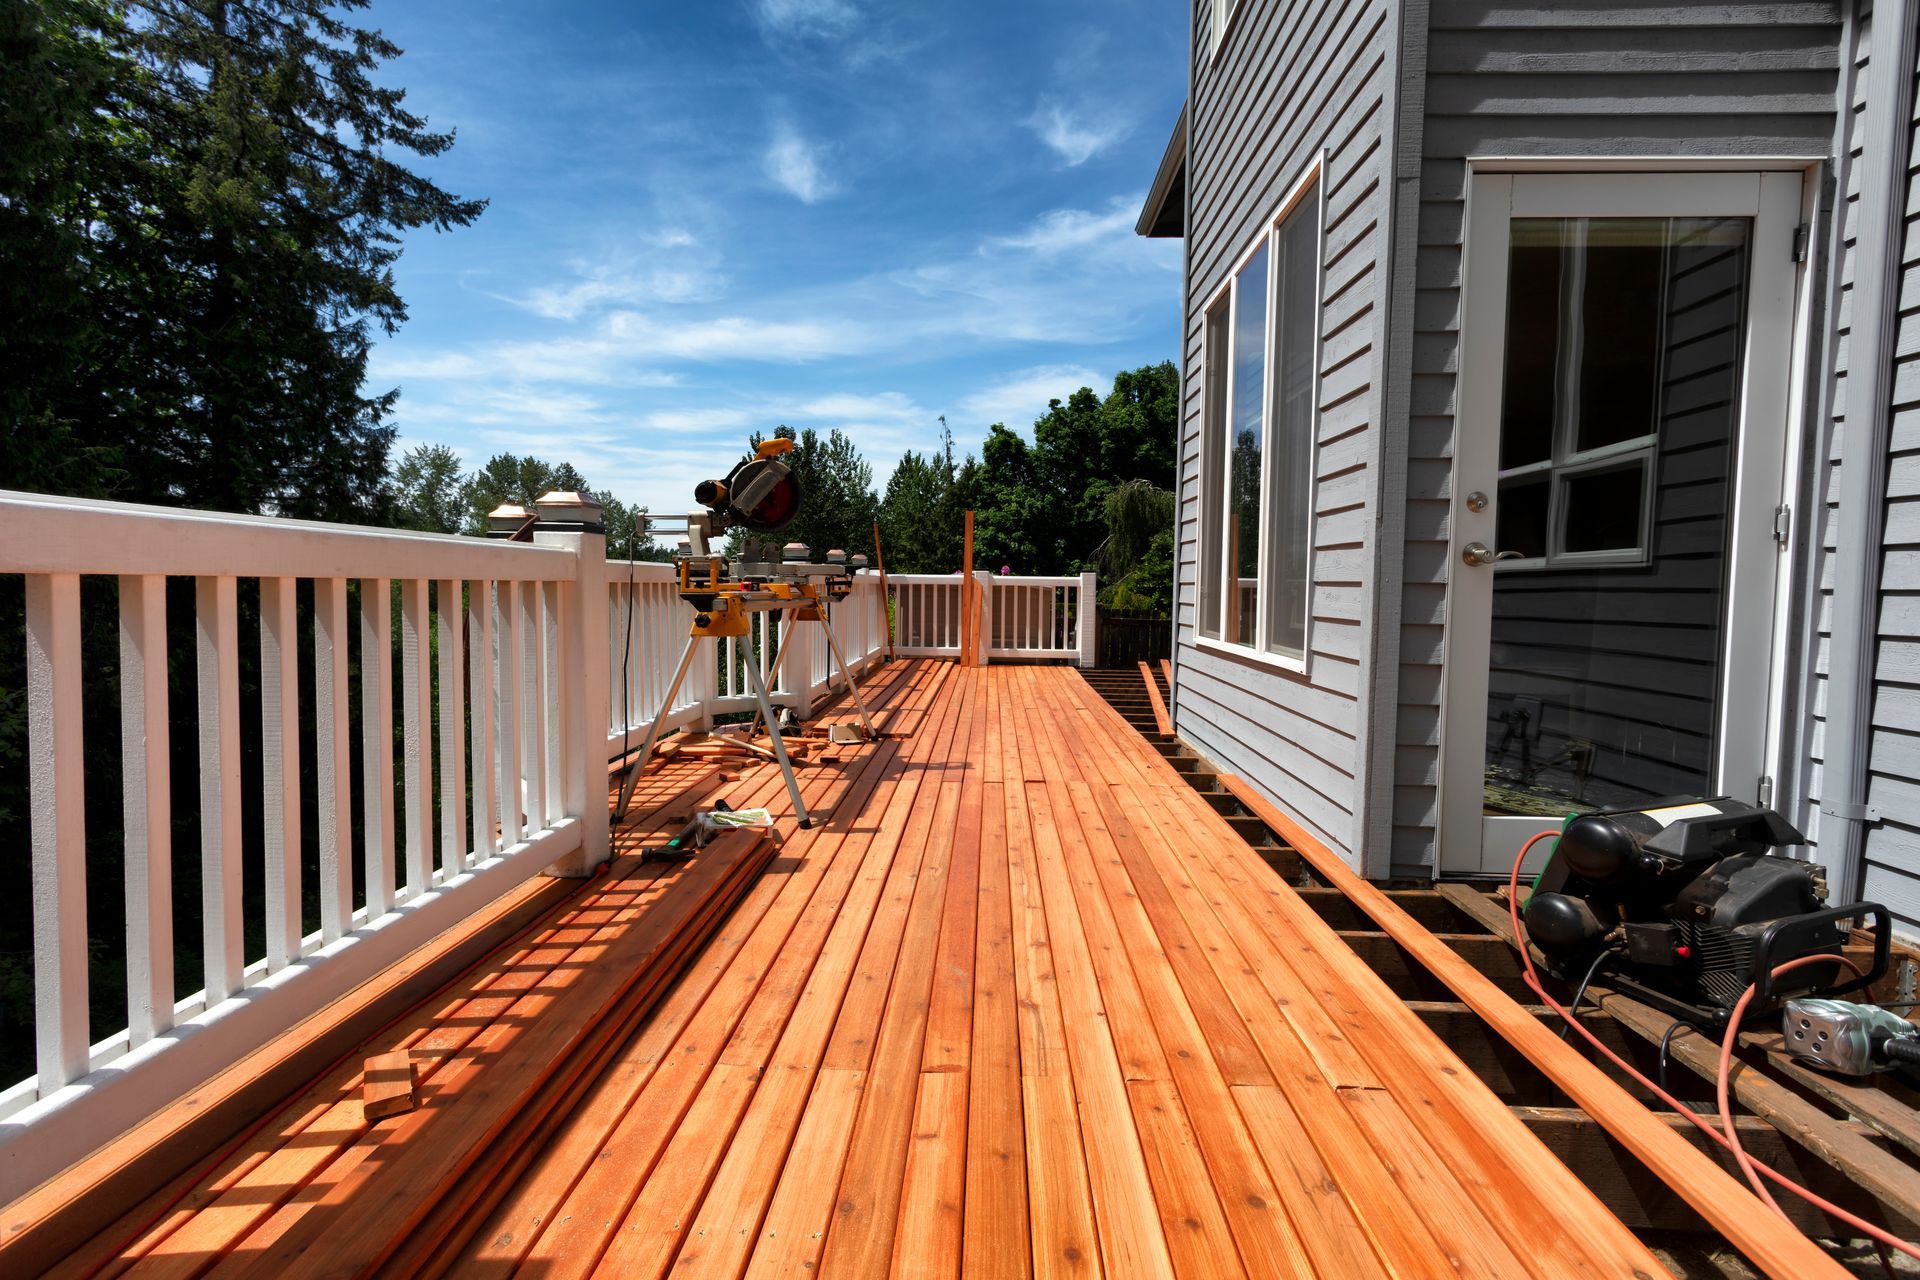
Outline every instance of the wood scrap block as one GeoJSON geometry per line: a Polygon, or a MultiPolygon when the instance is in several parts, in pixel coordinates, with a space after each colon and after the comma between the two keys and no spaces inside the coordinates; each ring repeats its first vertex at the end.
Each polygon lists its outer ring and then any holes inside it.
{"type": "Polygon", "coordinates": [[[411,1111],[415,1104],[414,1092],[416,1081],[415,1067],[407,1050],[398,1050],[366,1059],[363,1076],[363,1117],[369,1122],[411,1111]]]}

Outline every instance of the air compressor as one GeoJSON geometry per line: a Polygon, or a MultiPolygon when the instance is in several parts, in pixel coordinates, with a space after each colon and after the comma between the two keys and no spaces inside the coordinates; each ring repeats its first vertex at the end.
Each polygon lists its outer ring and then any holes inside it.
{"type": "Polygon", "coordinates": [[[1527,933],[1554,976],[1575,983],[1604,966],[1607,984],[1704,1030],[1723,1030],[1737,1001],[1750,985],[1757,988],[1748,1012],[1774,1009],[1788,995],[1835,997],[1862,989],[1888,970],[1890,922],[1886,907],[1869,901],[1830,907],[1823,867],[1786,855],[1784,848],[1805,843],[1804,836],[1774,810],[1722,797],[1661,801],[1649,807],[1580,814],[1568,819],[1522,913],[1527,933]],[[1865,972],[1857,975],[1839,958],[1859,922],[1873,925],[1873,954],[1865,972]],[[1788,960],[1832,954],[1832,965],[1808,964],[1773,981],[1773,971],[1788,960]]]}

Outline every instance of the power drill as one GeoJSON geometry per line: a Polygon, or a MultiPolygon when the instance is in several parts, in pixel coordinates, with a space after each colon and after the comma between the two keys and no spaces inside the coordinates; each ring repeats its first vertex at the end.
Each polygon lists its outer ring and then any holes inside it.
{"type": "Polygon", "coordinates": [[[1838,999],[1809,997],[1787,1000],[1783,1015],[1784,1046],[1795,1058],[1840,1074],[1866,1075],[1895,1066],[1920,1067],[1920,1026],[1882,1008],[1838,999]]]}

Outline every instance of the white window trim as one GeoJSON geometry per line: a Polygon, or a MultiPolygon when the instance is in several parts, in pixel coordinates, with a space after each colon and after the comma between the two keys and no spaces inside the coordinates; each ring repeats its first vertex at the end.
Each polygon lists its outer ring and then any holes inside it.
{"type": "Polygon", "coordinates": [[[1210,24],[1211,37],[1209,53],[1209,63],[1217,59],[1241,6],[1241,0],[1210,0],[1210,24]]]}
{"type": "MultiPolygon", "coordinates": [[[[1263,223],[1261,230],[1231,262],[1220,285],[1206,298],[1200,313],[1205,320],[1225,297],[1228,301],[1226,371],[1221,393],[1225,404],[1222,439],[1207,441],[1204,404],[1200,467],[1202,504],[1199,538],[1207,538],[1204,499],[1207,447],[1221,447],[1231,438],[1235,367],[1232,337],[1237,331],[1238,298],[1233,286],[1240,271],[1265,246],[1268,251],[1263,370],[1263,459],[1273,457],[1277,416],[1274,411],[1275,343],[1279,225],[1296,210],[1309,190],[1315,192],[1315,269],[1311,412],[1307,430],[1309,481],[1305,514],[1307,550],[1302,649],[1299,657],[1269,650],[1266,591],[1259,592],[1252,645],[1230,642],[1203,634],[1204,618],[1197,615],[1193,641],[1202,650],[1308,677],[1313,657],[1316,523],[1317,516],[1323,289],[1325,266],[1327,188],[1325,183],[1326,153],[1322,149],[1313,158],[1263,223]]],[[[1264,589],[1270,576],[1277,522],[1269,517],[1267,477],[1263,466],[1260,529],[1255,576],[1264,589]]],[[[1215,590],[1238,590],[1227,586],[1226,534],[1232,458],[1225,459],[1215,537],[1220,538],[1220,580],[1215,590]]],[[[1196,573],[1203,556],[1202,544],[1195,543],[1196,573]]],[[[1224,617],[1227,603],[1224,596],[1219,603],[1224,617]]],[[[1203,346],[1203,360],[1214,358],[1203,346]]],[[[1196,582],[1196,606],[1201,596],[1196,582]]]]}

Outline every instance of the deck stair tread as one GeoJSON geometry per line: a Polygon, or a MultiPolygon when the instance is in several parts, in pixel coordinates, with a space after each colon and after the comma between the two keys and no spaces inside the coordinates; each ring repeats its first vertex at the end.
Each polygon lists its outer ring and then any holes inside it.
{"type": "MultiPolygon", "coordinates": [[[[379,1160],[336,1170],[358,1146],[325,1145],[339,1097],[358,1097],[353,1076],[322,1082],[216,1168],[196,1171],[176,1205],[129,1244],[124,1237],[166,1200],[136,1206],[72,1274],[327,1274],[721,1276],[903,1272],[940,1275],[1659,1276],[1661,1263],[1392,992],[1238,832],[1232,795],[1201,793],[1079,675],[1056,667],[892,662],[871,685],[889,735],[800,772],[826,820],[782,834],[779,852],[689,955],[679,973],[514,1155],[484,1150],[459,1171],[440,1158],[426,1184],[384,1176],[405,1148],[376,1143],[379,1160]],[[331,1231],[308,1219],[348,1174],[359,1189],[331,1231]],[[348,1226],[357,1219],[411,1228],[377,1240],[348,1226]],[[299,1176],[276,1180],[268,1166],[298,1158],[299,1176]]],[[[756,764],[727,785],[734,802],[779,801],[775,772],[756,764]]],[[[1386,949],[1387,940],[1340,922],[1363,946],[1386,949]]],[[[1422,897],[1414,905],[1443,924],[1447,908],[1422,897]]]]}

